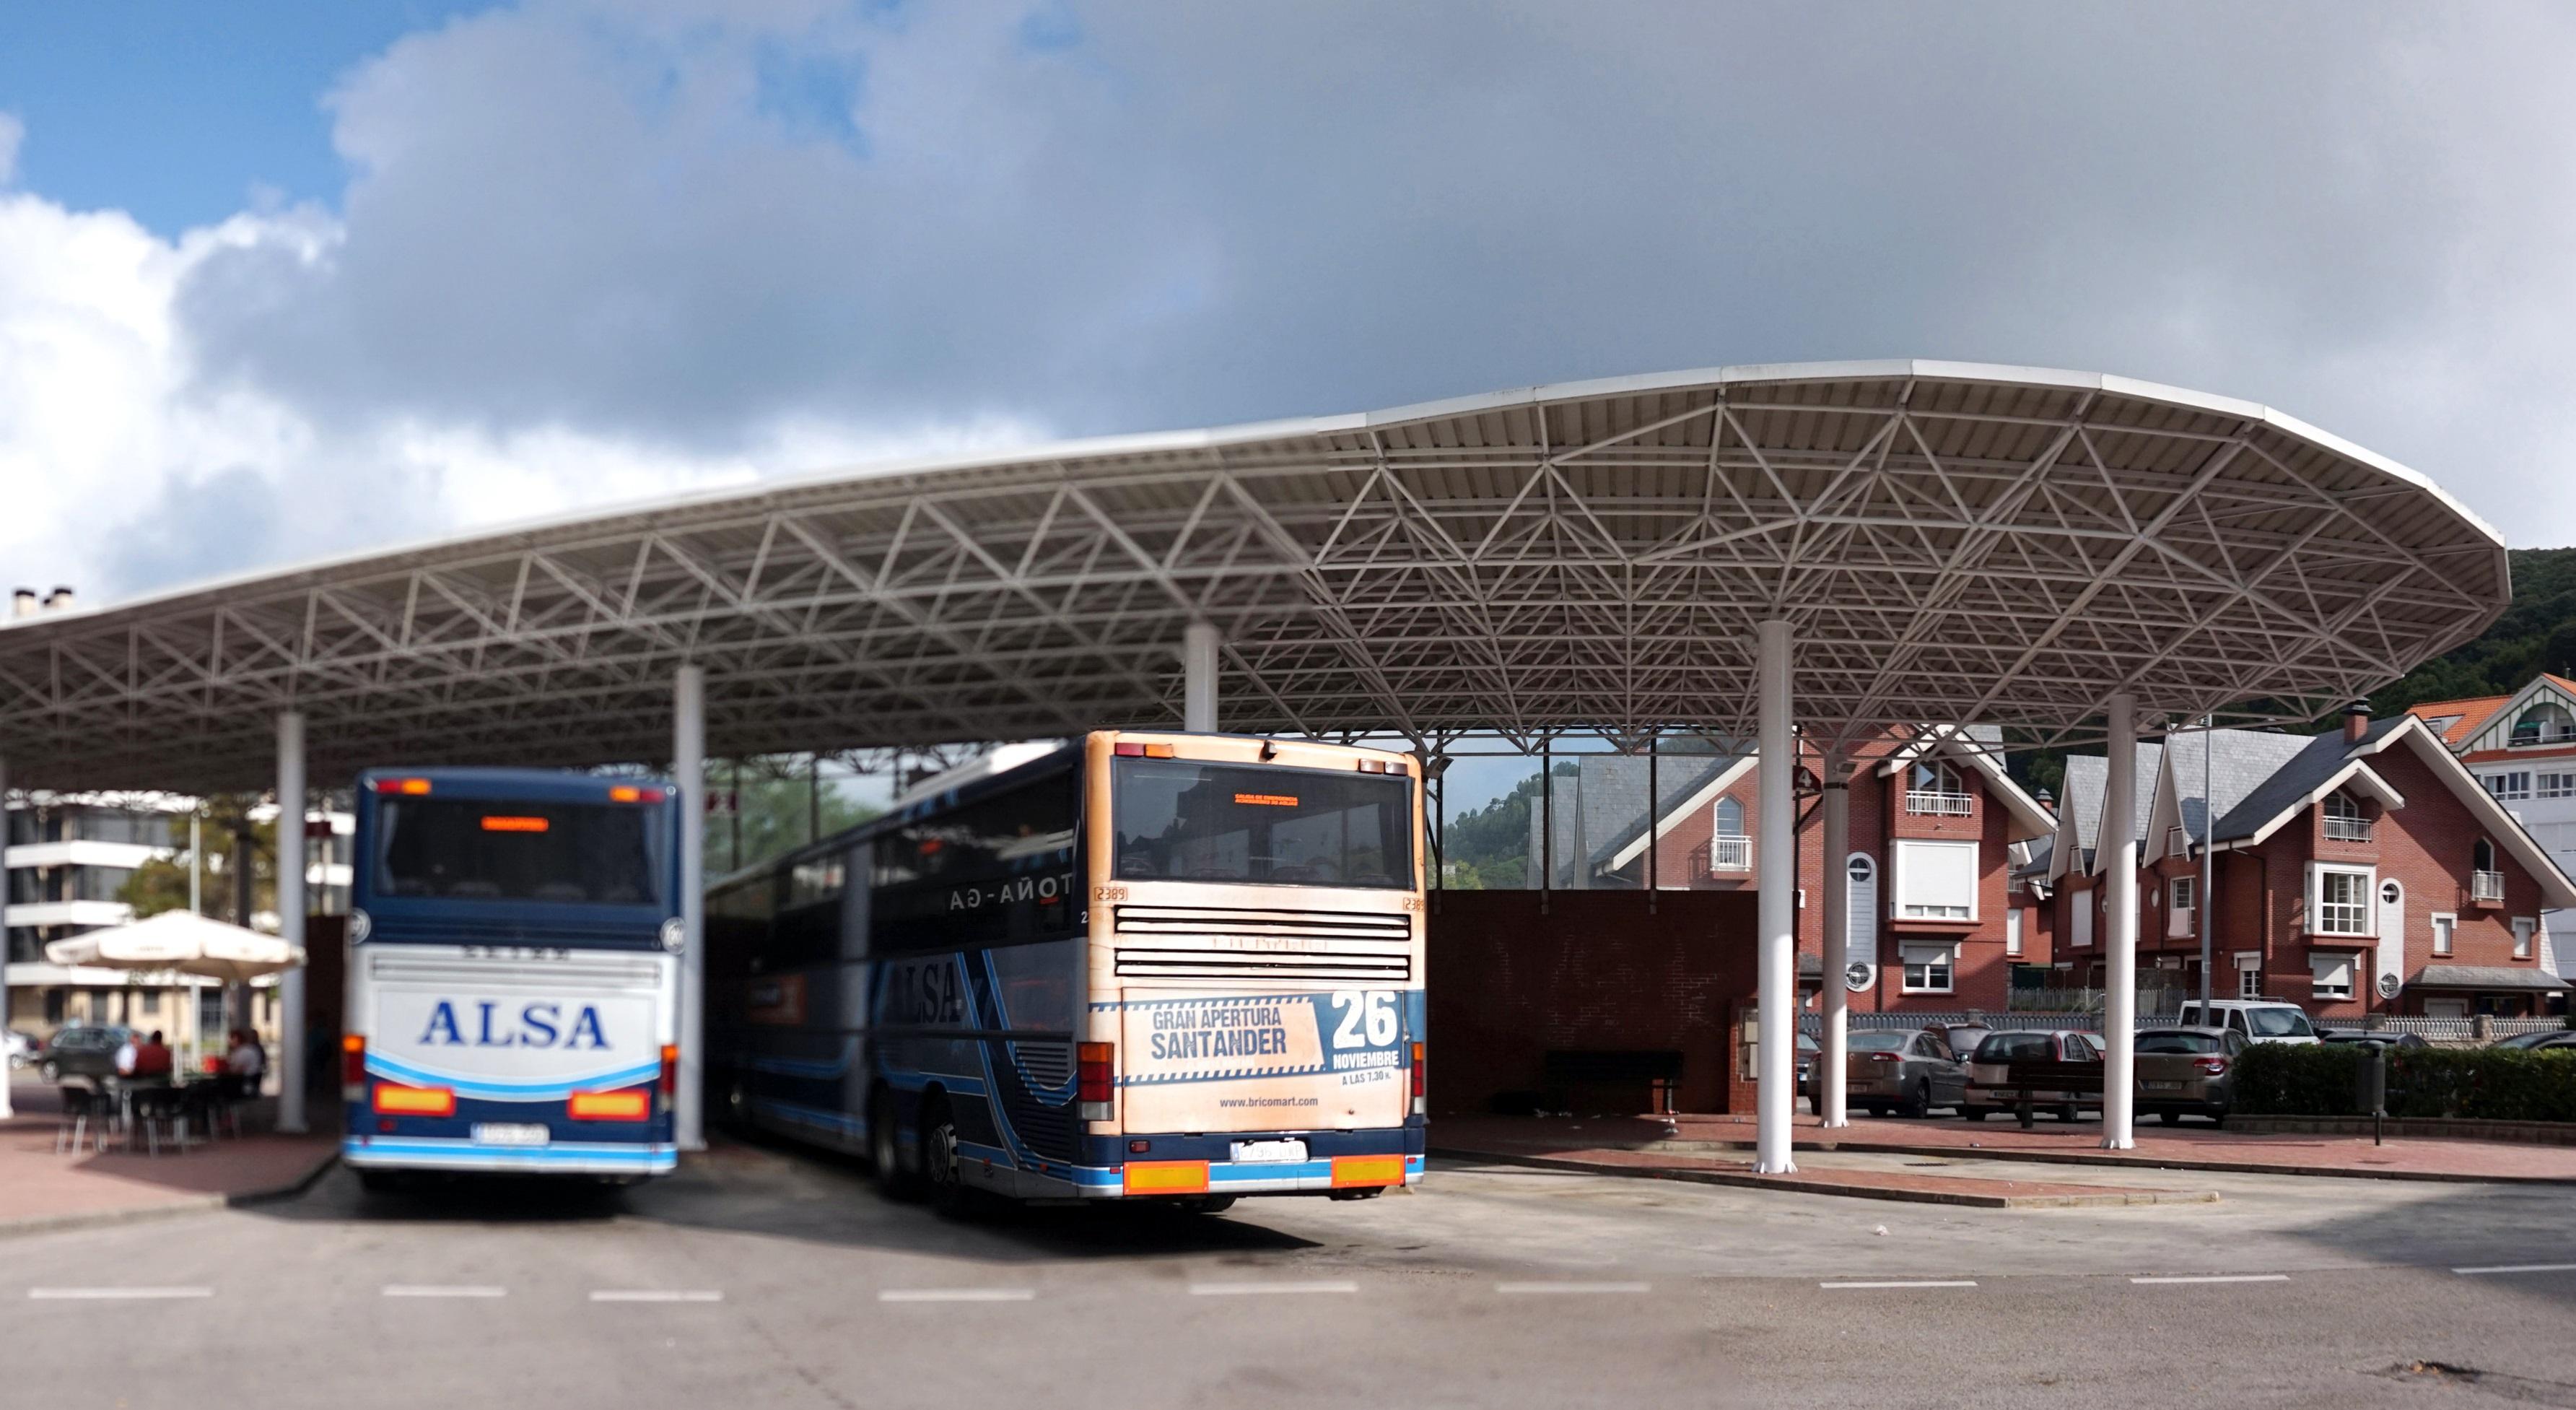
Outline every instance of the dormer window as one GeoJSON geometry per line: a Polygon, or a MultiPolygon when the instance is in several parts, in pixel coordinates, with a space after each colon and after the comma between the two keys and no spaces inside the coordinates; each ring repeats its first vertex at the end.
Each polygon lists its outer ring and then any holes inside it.
{"type": "Polygon", "coordinates": [[[1910,815],[1967,816],[1972,812],[1973,800],[1955,768],[1946,762],[1920,761],[1912,765],[1907,776],[1906,810],[1910,815]]]}
{"type": "Polygon", "coordinates": [[[1734,798],[1721,798],[1713,807],[1710,866],[1711,872],[1741,872],[1750,869],[1750,840],[1745,831],[1745,812],[1742,802],[1734,798]]]}
{"type": "Polygon", "coordinates": [[[2509,741],[2511,746],[2518,747],[2576,741],[2576,715],[2565,706],[2553,701],[2544,701],[2529,708],[2515,722],[2509,741]]]}
{"type": "Polygon", "coordinates": [[[2324,833],[2327,840],[2343,842],[2368,842],[2372,835],[2372,824],[2359,803],[2348,794],[2339,790],[2328,795],[2323,801],[2324,833]]]}

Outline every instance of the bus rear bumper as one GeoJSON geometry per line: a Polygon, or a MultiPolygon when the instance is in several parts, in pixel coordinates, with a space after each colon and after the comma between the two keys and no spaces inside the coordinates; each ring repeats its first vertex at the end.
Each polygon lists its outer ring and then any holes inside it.
{"type": "Polygon", "coordinates": [[[631,1176],[668,1174],[677,1167],[677,1147],[669,1144],[558,1142],[542,1147],[508,1148],[477,1144],[471,1140],[410,1137],[346,1137],[342,1149],[342,1162],[358,1170],[428,1169],[472,1172],[631,1176]]]}
{"type": "Polygon", "coordinates": [[[1139,1162],[1130,1167],[1075,1167],[1073,1177],[1079,1196],[1095,1199],[1143,1199],[1180,1197],[1319,1194],[1415,1185],[1424,1177],[1424,1158],[1420,1153],[1378,1157],[1342,1157],[1289,1162],[1178,1161],[1174,1162],[1139,1162]],[[1399,1160],[1401,1180],[1385,1179],[1399,1160]]]}

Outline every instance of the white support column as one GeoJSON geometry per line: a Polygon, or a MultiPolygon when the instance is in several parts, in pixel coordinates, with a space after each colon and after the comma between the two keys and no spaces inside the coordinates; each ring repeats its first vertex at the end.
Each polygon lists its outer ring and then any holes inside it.
{"type": "Polygon", "coordinates": [[[673,779],[680,822],[680,913],[684,929],[678,1001],[678,1085],[675,1115],[675,1140],[682,1151],[704,1150],[703,1105],[705,959],[703,947],[705,790],[704,745],[704,670],[696,665],[682,665],[675,675],[674,689],[673,779]]]}
{"type": "Polygon", "coordinates": [[[2107,705],[2106,781],[2099,833],[2099,853],[2106,898],[2106,1005],[2102,1031],[2105,1051],[2102,1148],[2117,1150],[2133,1149],[2134,1078],[2133,1062],[2137,920],[2137,848],[2135,835],[2136,729],[2134,697],[2124,693],[2112,696],[2107,705]]]}
{"type": "Polygon", "coordinates": [[[1846,1074],[1849,991],[1843,974],[1848,966],[1849,875],[1846,864],[1849,850],[1848,763],[1838,749],[1827,752],[1823,761],[1822,838],[1820,843],[1823,887],[1822,1030],[1817,1069],[1817,1111],[1824,1128],[1847,1127],[1846,1074]]]}
{"type": "Polygon", "coordinates": [[[1795,742],[1792,732],[1791,630],[1786,620],[1767,620],[1759,623],[1758,648],[1758,933],[1757,1174],[1794,1172],[1791,1131],[1794,1100],[1795,983],[1795,742]]]}
{"type": "MultiPolygon", "coordinates": [[[[5,924],[0,924],[0,1033],[10,1028],[10,997],[7,981],[8,949],[5,924]]],[[[0,753],[0,859],[5,859],[8,831],[7,795],[8,791],[5,753],[0,753]]],[[[13,1115],[7,1058],[0,1053],[0,1120],[7,1120],[13,1115]]],[[[5,886],[5,864],[0,864],[0,886],[5,886]]],[[[0,894],[0,907],[5,907],[5,894],[0,894]]]]}
{"type": "Polygon", "coordinates": [[[1195,620],[1185,628],[1183,656],[1184,676],[1184,729],[1196,733],[1215,733],[1218,729],[1218,682],[1223,634],[1214,624],[1195,620]]]}
{"type": "MultiPolygon", "coordinates": [[[[305,846],[306,780],[304,717],[290,709],[277,716],[276,902],[280,937],[288,946],[303,947],[307,906],[305,894],[307,850],[305,846]]],[[[281,1078],[277,1130],[288,1133],[306,1132],[307,1057],[305,967],[299,966],[282,972],[279,983],[281,1078]]]]}

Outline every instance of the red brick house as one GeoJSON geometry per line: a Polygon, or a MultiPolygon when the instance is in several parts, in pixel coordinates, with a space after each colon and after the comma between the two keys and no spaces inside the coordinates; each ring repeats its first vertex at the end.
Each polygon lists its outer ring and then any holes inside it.
{"type": "MultiPolygon", "coordinates": [[[[1810,1003],[1822,983],[1824,866],[1840,865],[1851,878],[1849,974],[1842,977],[1855,1010],[1944,1012],[2004,1008],[2013,965],[2047,963],[2046,943],[2026,881],[2015,876],[2031,845],[2048,837],[2057,820],[2006,775],[1992,732],[1944,729],[1916,742],[1894,731],[1855,748],[1844,783],[1849,789],[1849,848],[1840,859],[1822,856],[1822,816],[1814,794],[1797,799],[1800,901],[1797,926],[1802,990],[1810,1003]]],[[[1655,790],[1663,803],[1651,849],[1643,823],[1645,787],[1641,776],[1625,799],[1623,828],[1599,827],[1590,808],[1558,819],[1557,884],[1574,888],[1641,885],[1651,851],[1656,885],[1664,890],[1755,891],[1760,808],[1754,752],[1725,756],[1664,756],[1655,790]]],[[[1635,756],[1591,756],[1579,766],[1578,799],[1615,799],[1615,781],[1640,770],[1635,756]]],[[[1819,751],[1805,747],[1798,763],[1812,787],[1824,764],[1819,751]]]]}
{"type": "MultiPolygon", "coordinates": [[[[2420,718],[2410,715],[2374,723],[2356,709],[2340,730],[2310,737],[2237,730],[2177,732],[2161,746],[2141,744],[2139,966],[2174,971],[2180,988],[2197,990],[2201,925],[2209,925],[2215,995],[2288,999],[2322,1020],[2357,1020],[2368,1014],[2519,1016],[2554,1011],[2567,989],[2551,961],[2545,912],[2576,902],[2576,884],[2420,718]],[[2201,904],[2203,838],[2210,848],[2214,905],[2201,904]]],[[[2075,943],[2076,930],[2100,937],[2098,856],[2066,857],[2062,932],[2086,982],[2098,983],[2100,946],[2075,943]]],[[[2099,757],[2080,772],[2069,759],[2068,814],[2057,836],[2090,852],[2100,833],[2099,757]]]]}

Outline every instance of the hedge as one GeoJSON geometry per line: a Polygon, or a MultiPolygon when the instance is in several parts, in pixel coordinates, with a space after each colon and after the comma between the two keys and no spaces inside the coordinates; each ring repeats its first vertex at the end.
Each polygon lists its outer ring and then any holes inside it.
{"type": "MultiPolygon", "coordinates": [[[[2508,1121],[2576,1122],[2576,1051],[2554,1050],[2417,1048],[2389,1050],[2388,1111],[2391,1116],[2508,1121]]],[[[2360,1071],[2373,1058],[2370,1048],[2353,1045],[2255,1044],[2236,1060],[2236,1110],[2245,1114],[2311,1116],[2368,1115],[2359,1105],[2360,1071]]]]}

